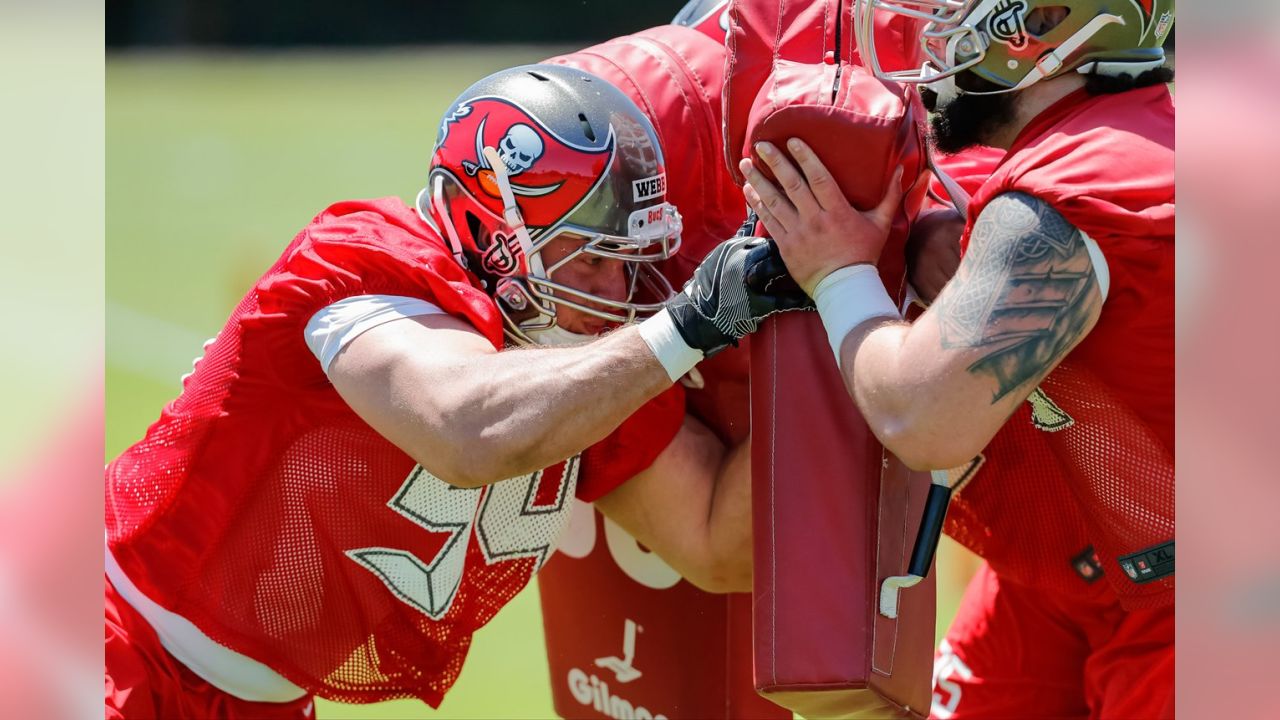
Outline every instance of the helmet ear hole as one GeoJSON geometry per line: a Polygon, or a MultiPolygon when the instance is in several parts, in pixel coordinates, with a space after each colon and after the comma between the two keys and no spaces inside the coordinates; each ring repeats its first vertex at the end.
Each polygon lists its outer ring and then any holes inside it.
{"type": "Polygon", "coordinates": [[[1067,19],[1071,12],[1069,7],[1059,5],[1057,6],[1037,7],[1027,14],[1025,22],[1027,31],[1036,36],[1043,36],[1051,31],[1067,19]]]}
{"type": "Polygon", "coordinates": [[[465,218],[470,235],[473,240],[479,240],[481,236],[482,225],[479,217],[470,211],[465,211],[465,218]]]}

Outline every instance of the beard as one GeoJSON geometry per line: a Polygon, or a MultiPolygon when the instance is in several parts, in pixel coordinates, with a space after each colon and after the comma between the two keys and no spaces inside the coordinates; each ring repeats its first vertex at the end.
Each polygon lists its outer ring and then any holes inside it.
{"type": "Polygon", "coordinates": [[[945,154],[956,154],[968,148],[980,145],[991,145],[1005,127],[1014,121],[1016,112],[1016,97],[1013,92],[988,95],[962,94],[937,110],[930,120],[932,138],[936,149],[945,154]]]}

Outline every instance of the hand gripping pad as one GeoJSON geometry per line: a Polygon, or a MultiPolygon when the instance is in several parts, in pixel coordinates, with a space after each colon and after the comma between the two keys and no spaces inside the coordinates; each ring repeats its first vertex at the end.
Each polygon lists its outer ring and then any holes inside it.
{"type": "Polygon", "coordinates": [[[903,165],[904,199],[895,217],[878,269],[890,294],[901,304],[905,287],[905,245],[911,225],[927,198],[929,176],[921,121],[925,113],[915,92],[875,78],[865,67],[855,65],[803,64],[780,60],[757,95],[748,116],[746,143],[740,155],[752,153],[754,164],[768,174],[768,167],[751,149],[757,141],[769,141],[786,154],[786,140],[796,136],[812,147],[851,203],[860,210],[869,210],[879,203],[898,165],[903,165]]]}
{"type": "MultiPolygon", "coordinates": [[[[754,644],[756,689],[773,701],[808,717],[922,717],[928,713],[935,618],[933,578],[902,592],[897,620],[878,614],[879,587],[886,577],[904,574],[927,492],[928,476],[912,473],[882,448],[848,397],[816,313],[789,313],[768,319],[753,339],[751,373],[753,508],[755,532],[754,644]]],[[[757,140],[768,139],[785,152],[785,139],[799,136],[815,149],[852,203],[863,210],[877,204],[898,163],[905,166],[903,185],[909,188],[880,261],[881,278],[900,301],[905,288],[903,251],[910,222],[924,201],[927,183],[921,122],[925,116],[915,93],[877,80],[864,68],[846,62],[855,55],[851,17],[844,2],[787,3],[741,0],[731,8],[729,74],[726,78],[726,141],[731,157],[743,157],[757,140]]]]}

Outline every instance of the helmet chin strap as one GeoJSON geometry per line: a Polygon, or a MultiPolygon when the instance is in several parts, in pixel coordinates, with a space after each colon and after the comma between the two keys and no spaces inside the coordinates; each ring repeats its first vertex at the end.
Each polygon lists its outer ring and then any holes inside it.
{"type": "Polygon", "coordinates": [[[545,276],[540,255],[533,252],[533,243],[517,204],[509,179],[506,166],[495,148],[487,146],[483,148],[483,153],[496,179],[503,204],[504,220],[516,235],[528,264],[529,274],[539,278],[545,276]]]}
{"type": "Polygon", "coordinates": [[[419,216],[433,228],[439,232],[443,230],[451,251],[459,263],[465,268],[467,263],[462,242],[454,225],[448,219],[448,209],[445,201],[443,187],[443,178],[435,177],[429,181],[429,185],[420,192],[416,200],[415,205],[419,216]],[[436,227],[436,223],[432,221],[430,213],[425,210],[425,202],[429,202],[437,215],[442,218],[441,227],[436,227]]]}
{"type": "Polygon", "coordinates": [[[936,93],[936,108],[941,109],[959,97],[961,91],[955,81],[955,75],[949,75],[938,80],[928,82],[924,84],[936,93]]]}
{"type": "MultiPolygon", "coordinates": [[[[545,279],[546,275],[540,254],[534,252],[532,239],[515,199],[505,164],[495,148],[486,145],[483,153],[496,179],[503,204],[504,220],[515,234],[528,263],[528,276],[545,279]]],[[[595,337],[571,332],[555,325],[554,315],[551,327],[541,329],[523,328],[519,330],[535,344],[545,346],[577,345],[592,341],[595,337]]]]}
{"type": "Polygon", "coordinates": [[[1114,23],[1125,24],[1122,16],[1111,14],[1100,14],[1071,36],[1052,52],[1039,59],[1034,67],[1013,90],[1021,90],[1058,71],[1067,59],[1106,26],[1114,23]]]}

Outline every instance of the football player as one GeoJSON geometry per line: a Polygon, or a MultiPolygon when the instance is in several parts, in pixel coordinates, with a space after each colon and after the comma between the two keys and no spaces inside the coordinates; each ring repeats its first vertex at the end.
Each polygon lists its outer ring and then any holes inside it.
{"type": "Polygon", "coordinates": [[[1174,506],[1173,445],[1174,113],[1162,45],[1174,22],[1173,0],[856,0],[861,45],[877,56],[870,28],[876,13],[897,13],[920,21],[919,39],[927,62],[911,70],[873,64],[883,79],[921,84],[936,103],[933,131],[938,148],[951,152],[982,143],[1008,152],[969,202],[957,272],[918,321],[904,325],[874,271],[895,197],[865,213],[850,207],[815,154],[801,143],[788,143],[797,168],[775,146],[758,148],[778,183],[745,161],[746,197],[776,239],[793,277],[814,297],[851,395],[884,445],[915,468],[967,468],[945,529],[985,559],[936,658],[933,714],[937,717],[1171,717],[1174,651],[1173,564],[1174,506]]]}
{"type": "Polygon", "coordinates": [[[414,696],[436,707],[460,671],[472,635],[526,584],[552,551],[575,496],[591,502],[703,589],[744,590],[750,586],[749,476],[745,448],[727,449],[699,422],[686,416],[678,380],[703,358],[737,341],[765,315],[807,303],[805,296],[757,292],[786,270],[761,240],[743,238],[724,244],[675,296],[654,268],[679,248],[681,216],[667,201],[663,151],[646,116],[620,91],[592,74],[553,64],[500,71],[465,90],[442,119],[426,186],[412,208],[393,198],[335,203],[304,228],[243,299],[155,425],[106,469],[107,717],[310,717],[312,694],[353,704],[414,696]]]}

